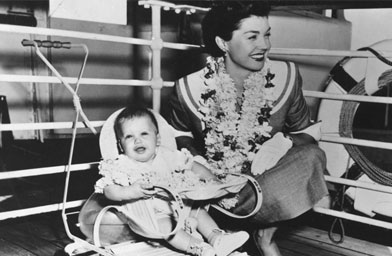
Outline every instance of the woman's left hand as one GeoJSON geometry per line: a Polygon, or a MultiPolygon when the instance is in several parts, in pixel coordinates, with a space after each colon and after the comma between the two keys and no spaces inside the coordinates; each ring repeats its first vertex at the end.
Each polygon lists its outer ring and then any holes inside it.
{"type": "Polygon", "coordinates": [[[267,170],[275,166],[278,161],[282,158],[293,145],[293,141],[285,137],[282,132],[278,132],[270,139],[262,144],[259,150],[254,157],[251,167],[251,171],[253,175],[259,175],[263,173],[267,170]]]}

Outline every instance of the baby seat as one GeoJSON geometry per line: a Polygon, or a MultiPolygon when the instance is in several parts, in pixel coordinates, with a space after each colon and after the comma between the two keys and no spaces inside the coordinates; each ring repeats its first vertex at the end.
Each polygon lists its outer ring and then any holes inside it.
{"type": "MultiPolygon", "coordinates": [[[[141,200],[123,205],[119,205],[109,201],[102,195],[93,194],[88,201],[94,197],[100,196],[103,203],[93,206],[87,202],[83,207],[79,216],[79,222],[81,225],[81,230],[93,241],[95,245],[101,246],[100,235],[100,230],[102,227],[103,220],[108,218],[115,223],[127,223],[133,232],[144,237],[155,239],[161,239],[170,236],[176,232],[179,228],[183,228],[186,218],[189,214],[189,207],[184,206],[182,198],[197,200],[211,199],[211,195],[216,198],[221,197],[229,193],[238,193],[248,181],[254,188],[256,195],[256,204],[252,212],[244,216],[238,216],[216,205],[211,206],[228,215],[237,218],[246,218],[251,216],[257,212],[261,207],[262,199],[261,189],[256,181],[250,176],[239,174],[232,174],[236,179],[229,183],[212,186],[208,189],[202,188],[208,193],[201,193],[204,191],[174,191],[163,186],[156,186],[170,203],[170,207],[175,218],[175,226],[171,232],[167,233],[163,233],[159,231],[157,220],[150,200],[141,200]],[[86,216],[91,219],[88,222],[86,216]],[[115,210],[114,214],[111,210],[115,210]]],[[[123,109],[119,109],[110,116],[102,127],[99,142],[101,153],[103,159],[116,159],[119,155],[114,128],[115,119],[123,109]]],[[[174,150],[177,149],[175,140],[176,132],[174,128],[170,126],[162,116],[153,111],[158,123],[158,127],[161,138],[161,146],[174,150]]],[[[106,241],[110,243],[114,241],[106,241]]]]}

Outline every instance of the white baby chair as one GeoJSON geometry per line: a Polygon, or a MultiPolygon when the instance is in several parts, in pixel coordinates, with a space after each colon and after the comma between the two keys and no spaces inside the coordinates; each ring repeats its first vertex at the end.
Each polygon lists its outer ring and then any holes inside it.
{"type": "MultiPolygon", "coordinates": [[[[124,213],[127,218],[128,224],[135,233],[148,238],[157,239],[161,239],[172,235],[181,227],[185,220],[186,211],[180,195],[176,192],[168,189],[169,188],[155,186],[156,188],[164,191],[173,201],[172,207],[173,213],[177,216],[176,220],[177,224],[171,232],[166,234],[159,232],[157,220],[154,215],[153,209],[150,200],[139,200],[130,204],[119,206],[109,205],[102,209],[98,215],[94,225],[93,236],[95,244],[100,246],[99,231],[100,223],[104,215],[108,210],[113,208],[124,213]]],[[[119,156],[117,144],[117,140],[115,135],[114,126],[115,120],[118,115],[123,109],[119,109],[108,118],[102,128],[99,139],[99,143],[101,154],[103,159],[115,159],[119,156]]],[[[173,150],[176,150],[176,145],[174,133],[174,129],[158,114],[154,113],[154,114],[158,122],[158,128],[161,135],[161,145],[173,150]]]]}
{"type": "MultiPolygon", "coordinates": [[[[100,228],[103,220],[107,214],[114,214],[108,210],[113,210],[121,212],[125,216],[126,222],[132,231],[144,237],[154,239],[161,239],[169,236],[175,233],[180,228],[184,228],[185,220],[189,213],[190,209],[183,204],[180,194],[177,192],[163,187],[157,186],[167,198],[175,218],[176,225],[170,233],[163,233],[159,231],[157,219],[151,205],[150,200],[139,200],[130,204],[122,205],[108,205],[103,207],[99,212],[94,222],[92,235],[94,245],[98,247],[102,247],[100,239],[100,228]]],[[[262,198],[261,189],[256,181],[250,176],[240,174],[236,175],[239,179],[235,183],[220,186],[218,191],[214,191],[217,196],[221,196],[230,193],[237,193],[248,181],[253,186],[256,194],[256,203],[253,210],[248,214],[242,216],[236,215],[224,209],[217,205],[209,205],[234,218],[247,218],[253,215],[260,209],[262,202],[262,198]]],[[[99,139],[99,143],[101,154],[103,159],[116,159],[119,155],[117,146],[117,142],[114,129],[114,123],[116,118],[123,109],[119,109],[110,116],[102,127],[99,139]]],[[[154,251],[154,256],[158,249],[165,255],[185,255],[162,247],[156,248],[145,242],[133,243],[131,247],[128,242],[124,244],[112,245],[107,246],[114,255],[129,255],[130,252],[137,253],[143,250],[143,255],[148,255],[147,251],[154,251]]],[[[173,150],[177,150],[175,138],[178,133],[172,126],[170,126],[162,116],[153,111],[158,123],[158,127],[161,138],[161,145],[173,150]]]]}

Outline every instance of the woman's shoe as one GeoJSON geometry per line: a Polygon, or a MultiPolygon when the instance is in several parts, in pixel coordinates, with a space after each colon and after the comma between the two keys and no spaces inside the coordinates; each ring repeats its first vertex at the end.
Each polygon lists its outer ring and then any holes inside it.
{"type": "Polygon", "coordinates": [[[258,250],[260,255],[263,256],[282,256],[278,247],[276,243],[273,239],[273,237],[277,229],[276,227],[270,227],[266,229],[260,229],[253,232],[253,239],[258,250]],[[263,244],[263,249],[262,247],[263,244]]]}
{"type": "Polygon", "coordinates": [[[263,251],[260,244],[262,242],[258,240],[261,238],[259,234],[259,230],[255,230],[252,234],[253,241],[257,249],[260,256],[264,256],[263,251]]]}

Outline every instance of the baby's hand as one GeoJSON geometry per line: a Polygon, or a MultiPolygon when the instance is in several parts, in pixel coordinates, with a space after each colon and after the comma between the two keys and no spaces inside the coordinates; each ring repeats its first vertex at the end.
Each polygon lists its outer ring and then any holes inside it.
{"type": "Polygon", "coordinates": [[[153,185],[146,183],[141,183],[137,182],[131,185],[133,188],[135,192],[135,197],[141,199],[146,199],[150,198],[154,195],[155,195],[157,191],[154,189],[153,185]]]}

